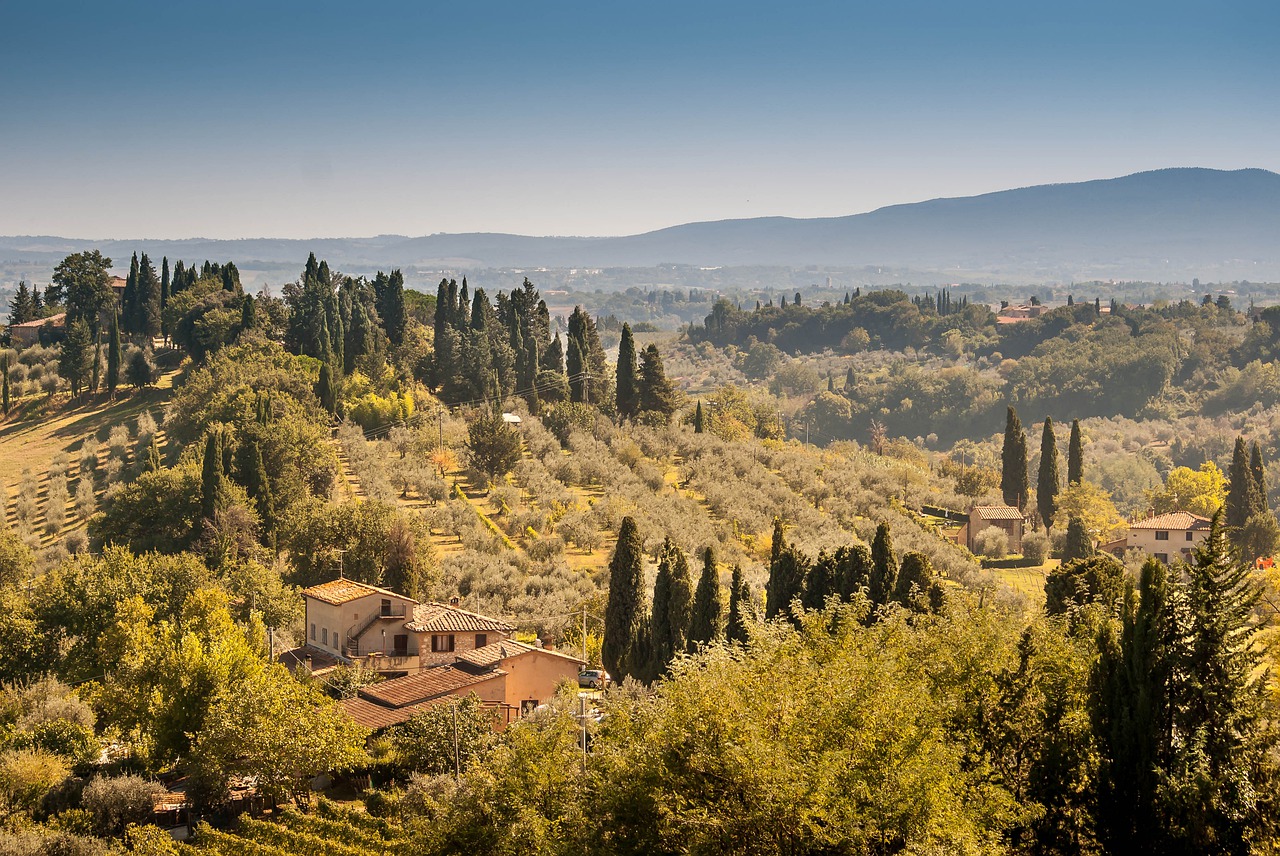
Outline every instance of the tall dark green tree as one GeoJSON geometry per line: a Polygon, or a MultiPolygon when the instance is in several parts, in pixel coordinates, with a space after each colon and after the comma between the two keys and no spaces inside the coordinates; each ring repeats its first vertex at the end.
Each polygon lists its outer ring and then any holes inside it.
{"type": "Polygon", "coordinates": [[[571,402],[582,403],[587,402],[587,389],[586,366],[584,361],[582,345],[578,339],[571,335],[568,340],[568,347],[566,359],[571,402]]]}
{"type": "Polygon", "coordinates": [[[1079,518],[1074,516],[1069,519],[1062,556],[1062,563],[1065,564],[1074,560],[1091,557],[1095,553],[1092,539],[1083,521],[1079,518]]]}
{"type": "Polygon", "coordinates": [[[10,302],[8,317],[8,321],[10,325],[26,323],[35,319],[34,312],[34,306],[31,293],[25,280],[21,280],[15,293],[10,302]]]}
{"type": "Polygon", "coordinates": [[[1224,507],[1225,514],[1224,521],[1226,526],[1235,529],[1243,528],[1250,516],[1260,509],[1262,503],[1258,496],[1256,479],[1250,467],[1249,455],[1243,436],[1238,436],[1235,443],[1232,461],[1228,474],[1229,486],[1224,507]]]}
{"type": "Polygon", "coordinates": [[[161,299],[161,281],[147,254],[144,251],[139,262],[134,311],[133,332],[146,342],[161,333],[162,304],[161,299]]]}
{"type": "Polygon", "coordinates": [[[212,520],[217,509],[218,496],[222,488],[222,481],[224,477],[222,439],[218,431],[210,430],[206,435],[202,467],[201,490],[201,517],[207,520],[212,520]]]}
{"type": "Polygon", "coordinates": [[[404,279],[400,269],[391,270],[390,275],[385,277],[379,272],[375,281],[375,289],[377,293],[377,309],[389,342],[395,346],[402,344],[406,325],[406,315],[404,297],[404,279]],[[382,287],[378,288],[379,282],[383,282],[382,287]]]}
{"type": "Polygon", "coordinates": [[[1080,483],[1083,478],[1083,455],[1081,431],[1078,419],[1073,419],[1070,434],[1068,456],[1068,467],[1067,480],[1068,486],[1080,483]]]}
{"type": "Polygon", "coordinates": [[[1058,453],[1051,417],[1046,417],[1043,428],[1037,486],[1037,508],[1047,531],[1051,528],[1053,518],[1057,510],[1057,497],[1060,487],[1058,465],[1058,453]]]}
{"type": "Polygon", "coordinates": [[[705,432],[706,425],[704,413],[701,401],[698,400],[694,416],[694,429],[695,433],[700,434],[705,432]]]}
{"type": "Polygon", "coordinates": [[[703,554],[703,564],[693,599],[692,616],[689,633],[689,648],[692,653],[700,646],[718,639],[723,635],[722,600],[718,569],[714,548],[708,545],[703,554]]]}
{"type": "Polygon", "coordinates": [[[872,554],[865,544],[857,544],[852,546],[842,547],[837,550],[835,555],[837,568],[839,572],[839,591],[843,601],[851,601],[858,592],[868,587],[873,563],[872,554]]]}
{"type": "Polygon", "coordinates": [[[659,414],[668,418],[676,411],[677,399],[675,388],[666,376],[661,356],[656,345],[651,344],[642,352],[638,376],[639,411],[659,414]]]}
{"type": "Polygon", "coordinates": [[[747,626],[753,614],[752,599],[749,585],[745,580],[740,566],[735,565],[732,571],[730,590],[730,599],[726,627],[726,637],[729,642],[744,643],[748,640],[747,626]]]}
{"type": "Polygon", "coordinates": [[[553,371],[563,375],[565,371],[564,347],[558,330],[544,353],[541,362],[543,369],[553,371]]]}
{"type": "Polygon", "coordinates": [[[106,385],[109,393],[113,398],[120,381],[120,375],[122,356],[122,351],[119,320],[119,312],[114,312],[112,318],[108,346],[106,376],[106,385]]]}
{"type": "Polygon", "coordinates": [[[3,411],[6,416],[9,414],[11,403],[11,398],[8,360],[6,358],[0,366],[0,371],[3,371],[2,390],[2,397],[3,411]]]}
{"type": "Polygon", "coordinates": [[[929,558],[922,553],[912,551],[904,554],[899,571],[893,597],[894,601],[909,609],[918,610],[922,602],[927,603],[936,585],[936,573],[929,558]]]}
{"type": "Polygon", "coordinates": [[[682,550],[667,539],[659,565],[654,589],[651,628],[654,663],[652,674],[656,677],[662,676],[675,656],[685,652],[689,646],[689,631],[692,618],[693,586],[686,556],[682,550]]]}
{"type": "Polygon", "coordinates": [[[1256,512],[1269,510],[1269,501],[1266,482],[1265,468],[1259,443],[1255,440],[1252,444],[1251,449],[1250,469],[1254,479],[1259,505],[1255,510],[1256,512]]]}
{"type": "MultiPolygon", "coordinates": [[[[111,306],[115,299],[110,283],[110,268],[113,261],[94,250],[67,256],[55,269],[51,283],[46,290],[45,299],[46,304],[63,303],[67,314],[66,321],[68,325],[82,319],[93,333],[99,330],[99,318],[103,310],[111,306]]],[[[41,316],[37,290],[32,290],[33,319],[41,316]]]]}
{"type": "Polygon", "coordinates": [[[617,544],[609,566],[609,589],[605,615],[604,635],[602,645],[602,659],[606,669],[619,682],[629,676],[643,679],[648,665],[647,647],[641,639],[644,629],[646,610],[644,590],[643,547],[634,519],[629,516],[623,518],[619,528],[617,544]]]}
{"type": "Polygon", "coordinates": [[[318,382],[314,391],[322,406],[331,414],[336,413],[336,391],[330,362],[326,361],[321,364],[318,382]]]}
{"type": "Polygon", "coordinates": [[[1026,436],[1015,408],[1008,405],[1002,455],[1001,490],[1005,505],[1025,510],[1029,492],[1029,485],[1026,436]]]}
{"type": "Polygon", "coordinates": [[[87,386],[91,375],[94,350],[92,336],[87,322],[82,319],[78,319],[66,326],[66,334],[60,346],[59,373],[70,384],[73,396],[78,397],[87,386]]]}
{"type": "Polygon", "coordinates": [[[619,419],[629,419],[634,417],[639,409],[639,391],[637,385],[637,371],[635,345],[630,324],[623,324],[616,370],[616,406],[619,419]]]}
{"type": "Polygon", "coordinates": [[[888,604],[892,599],[897,586],[898,565],[888,523],[882,522],[877,527],[871,547],[872,564],[868,588],[871,602],[878,606],[888,604]]]}

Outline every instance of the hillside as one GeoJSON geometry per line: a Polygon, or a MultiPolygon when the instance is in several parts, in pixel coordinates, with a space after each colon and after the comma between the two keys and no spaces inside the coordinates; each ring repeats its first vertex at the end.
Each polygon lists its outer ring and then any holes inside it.
{"type": "MultiPolygon", "coordinates": [[[[1259,169],[1228,171],[1182,168],[1150,171],[1112,179],[1021,188],[963,198],[935,199],[836,218],[796,219],[777,217],[682,224],[644,234],[619,237],[535,237],[490,233],[299,240],[280,239],[145,241],[152,255],[193,258],[233,257],[254,269],[293,269],[308,251],[318,251],[343,271],[402,266],[468,269],[491,267],[634,267],[673,263],[699,265],[892,265],[957,277],[965,274],[1027,279],[1125,278],[1231,280],[1280,278],[1280,253],[1273,240],[1280,228],[1280,175],[1259,169]]],[[[0,263],[54,261],[90,242],[112,258],[126,258],[142,242],[138,239],[97,241],[44,236],[0,238],[0,263]]]]}

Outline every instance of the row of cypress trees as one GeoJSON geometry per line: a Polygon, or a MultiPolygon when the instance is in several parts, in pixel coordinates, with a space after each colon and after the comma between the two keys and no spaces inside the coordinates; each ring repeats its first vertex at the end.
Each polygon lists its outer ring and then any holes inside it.
{"type": "Polygon", "coordinates": [[[674,386],[666,376],[663,362],[659,351],[655,344],[648,345],[640,355],[638,364],[633,334],[629,324],[624,324],[622,328],[616,372],[616,411],[619,419],[633,419],[643,413],[654,413],[668,419],[675,411],[677,406],[677,397],[674,386]]]}
{"type": "Polygon", "coordinates": [[[661,549],[651,606],[645,593],[643,543],[633,518],[627,516],[620,525],[617,545],[609,566],[610,578],[602,654],[605,667],[618,682],[628,677],[649,683],[666,673],[672,661],[681,654],[694,652],[701,646],[725,637],[732,641],[746,641],[746,624],[752,619],[751,594],[739,568],[734,566],[727,615],[723,604],[715,549],[708,547],[702,553],[702,569],[695,588],[685,553],[666,538],[661,549]]]}

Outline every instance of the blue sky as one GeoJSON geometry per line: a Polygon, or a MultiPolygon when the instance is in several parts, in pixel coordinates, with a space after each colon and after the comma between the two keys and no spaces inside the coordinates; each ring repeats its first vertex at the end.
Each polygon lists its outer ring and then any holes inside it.
{"type": "Polygon", "coordinates": [[[0,5],[0,234],[54,234],[84,237],[302,237],[485,231],[537,234],[625,234],[695,220],[772,215],[821,216],[855,213],[888,204],[1176,166],[1280,168],[1280,12],[1274,3],[821,3],[569,3],[421,2],[15,3],[0,5]]]}

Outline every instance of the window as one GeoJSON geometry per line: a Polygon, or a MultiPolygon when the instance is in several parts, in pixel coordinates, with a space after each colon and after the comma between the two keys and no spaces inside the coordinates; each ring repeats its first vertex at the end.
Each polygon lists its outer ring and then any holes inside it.
{"type": "Polygon", "coordinates": [[[1189,530],[1185,534],[1186,541],[1193,541],[1193,532],[1189,530]]]}
{"type": "Polygon", "coordinates": [[[385,598],[381,600],[381,615],[385,617],[391,616],[391,600],[385,598]]]}
{"type": "Polygon", "coordinates": [[[331,631],[332,644],[335,649],[337,649],[339,645],[339,637],[336,629],[331,631]]]}
{"type": "Polygon", "coordinates": [[[476,634],[475,639],[475,648],[481,648],[487,646],[487,634],[476,634]]]}
{"type": "Polygon", "coordinates": [[[451,634],[447,635],[432,635],[432,653],[446,653],[455,651],[455,637],[451,634]]]}
{"type": "Polygon", "coordinates": [[[311,622],[310,629],[310,639],[315,642],[316,639],[316,624],[311,622]]]}
{"type": "Polygon", "coordinates": [[[398,634],[393,637],[394,652],[396,656],[402,657],[407,655],[408,643],[408,636],[403,634],[398,634]]]}
{"type": "Polygon", "coordinates": [[[1169,532],[1166,530],[1157,530],[1155,534],[1155,539],[1158,541],[1165,541],[1169,540],[1169,532]]]}
{"type": "Polygon", "coordinates": [[[322,644],[327,646],[329,643],[329,632],[327,628],[322,628],[322,644]]]}
{"type": "Polygon", "coordinates": [[[1158,553],[1153,557],[1162,563],[1168,564],[1168,554],[1162,553],[1158,553]]]}

